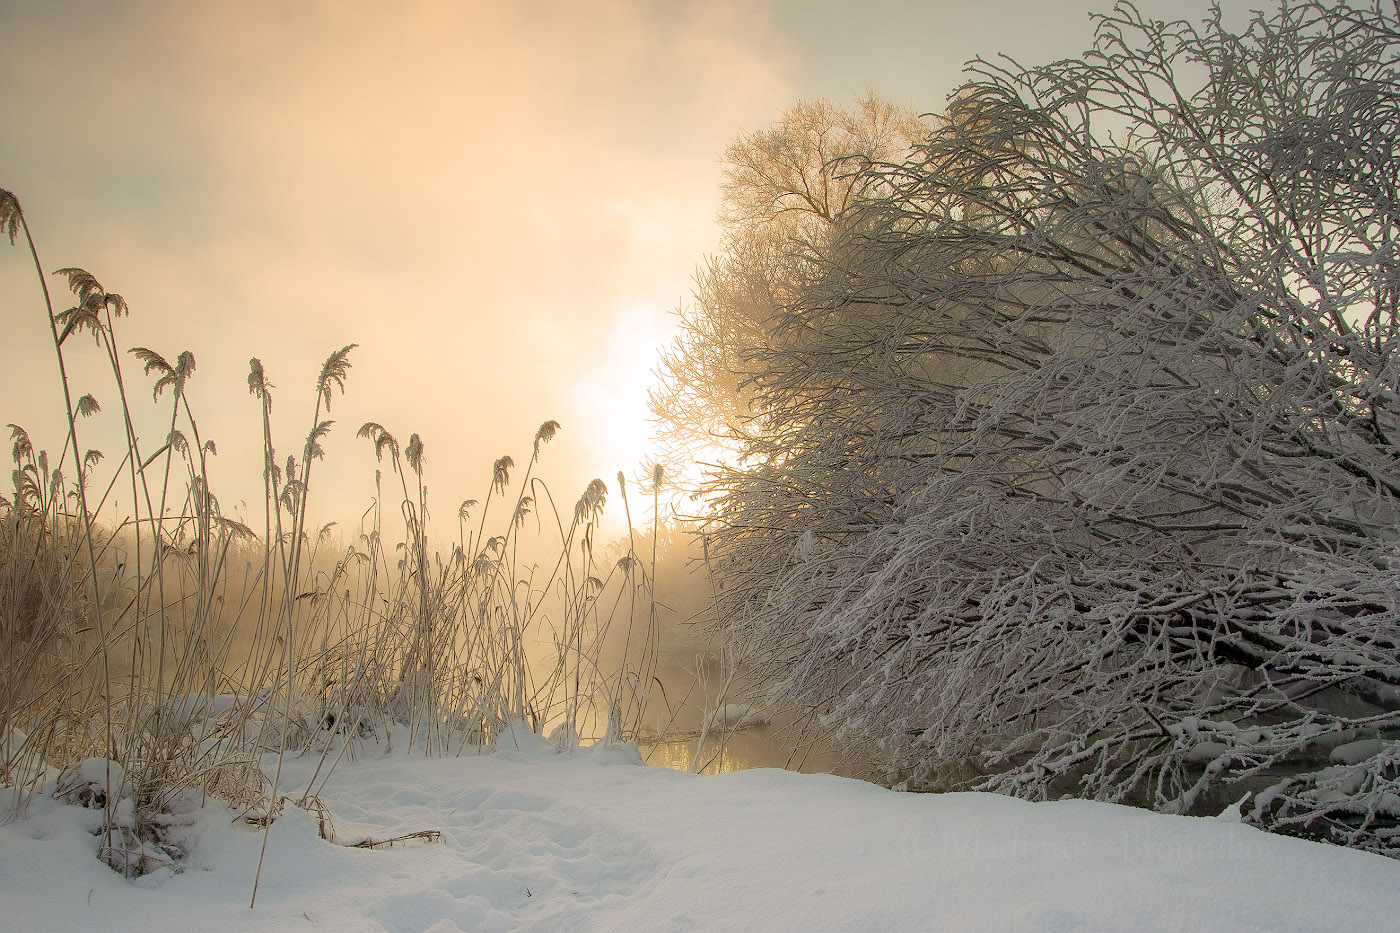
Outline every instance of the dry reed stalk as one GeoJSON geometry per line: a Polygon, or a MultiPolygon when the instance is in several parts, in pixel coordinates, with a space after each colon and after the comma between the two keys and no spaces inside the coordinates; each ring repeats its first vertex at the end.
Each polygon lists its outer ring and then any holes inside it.
{"type": "Polygon", "coordinates": [[[0,650],[8,660],[0,676],[0,781],[24,787],[20,803],[44,786],[46,763],[60,768],[95,756],[123,775],[120,787],[104,786],[103,859],[128,871],[166,864],[147,850],[160,845],[171,809],[184,795],[215,796],[242,810],[275,813],[286,754],[309,753],[320,757],[297,802],[310,807],[336,767],[364,738],[391,738],[394,719],[406,724],[409,748],[436,755],[486,747],[514,721],[540,732],[561,720],[567,737],[616,716],[623,683],[640,683],[655,663],[655,544],[649,576],[635,559],[601,574],[593,551],[607,488],[596,479],[582,493],[567,524],[534,469],[560,425],[548,420],[535,433],[530,461],[513,485],[511,457],[496,460],[474,530],[467,530],[472,502],[459,509],[456,547],[446,557],[432,548],[423,441],[415,434],[405,447],[372,422],[361,429],[396,475],[405,539],[396,546],[385,543],[382,473],[354,545],[331,548],[330,525],[312,533],[307,505],[335,388],[344,391],[353,344],[331,354],[320,370],[309,428],[299,454],[279,465],[271,414],[274,388],[259,360],[250,360],[249,391],[258,400],[263,451],[263,517],[259,533],[223,513],[210,486],[209,458],[217,448],[203,435],[186,390],[196,362],[188,351],[170,360],[148,347],[131,351],[147,375],[166,435],[153,451],[142,440],[116,328],[127,304],[82,269],[61,269],[78,305],[56,314],[18,199],[0,190],[0,227],[14,239],[23,231],[41,282],[62,383],[68,433],[56,464],[13,425],[14,500],[0,498],[0,650]],[[93,336],[107,358],[125,450],[104,485],[93,481],[103,457],[94,450],[81,455],[79,422],[102,412],[95,396],[71,388],[65,355],[67,341],[80,330],[93,336]],[[636,611],[639,586],[648,586],[647,641],[635,672],[614,675],[602,670],[602,642],[624,599],[636,611]],[[136,829],[115,834],[112,809],[125,794],[134,800],[136,829]],[[527,646],[545,632],[555,647],[553,662],[536,666],[527,646]],[[129,513],[118,514],[111,495],[119,485],[130,492],[129,513]],[[269,749],[278,755],[270,778],[258,766],[269,749]],[[536,565],[524,556],[539,545],[553,550],[536,565]],[[538,541],[523,542],[532,519],[538,541]]]}

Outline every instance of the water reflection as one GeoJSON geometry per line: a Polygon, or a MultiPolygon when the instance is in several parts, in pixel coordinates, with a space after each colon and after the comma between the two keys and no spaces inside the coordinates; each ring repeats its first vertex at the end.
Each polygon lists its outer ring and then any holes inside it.
{"type": "MultiPolygon", "coordinates": [[[[642,722],[662,739],[639,742],[640,752],[648,764],[689,772],[695,764],[703,719],[712,711],[727,706],[734,710],[746,710],[753,701],[736,685],[727,691],[720,685],[728,685],[714,658],[700,657],[691,671],[677,666],[661,666],[655,678],[663,687],[651,697],[642,722]]],[[[813,743],[791,719],[780,716],[768,724],[749,728],[710,728],[698,761],[702,773],[726,772],[757,768],[777,768],[813,773],[832,773],[855,776],[851,769],[841,767],[839,754],[819,743],[813,743]]],[[[760,709],[765,719],[770,711],[760,709]]]]}
{"type": "MultiPolygon", "coordinates": [[[[837,756],[829,751],[811,748],[796,749],[791,742],[768,734],[772,729],[709,735],[700,758],[703,773],[716,773],[758,768],[783,768],[811,773],[839,772],[837,756]]],[[[689,771],[695,761],[699,735],[691,735],[640,746],[641,753],[649,765],[689,771]]]]}

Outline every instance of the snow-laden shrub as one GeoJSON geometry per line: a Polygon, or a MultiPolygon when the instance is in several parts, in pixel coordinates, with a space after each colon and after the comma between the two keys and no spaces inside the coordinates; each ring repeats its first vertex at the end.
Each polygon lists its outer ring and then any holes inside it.
{"type": "Polygon", "coordinates": [[[139,805],[136,798],[138,791],[124,768],[118,762],[101,758],[89,758],[63,768],[54,785],[53,796],[64,803],[101,812],[90,828],[98,839],[97,852],[99,859],[128,878],[140,877],[160,870],[178,872],[187,853],[185,835],[198,805],[183,797],[158,815],[139,805]]]}
{"type": "Polygon", "coordinates": [[[1257,823],[1397,855],[1394,757],[1400,750],[1400,352],[1398,231],[1400,227],[1400,83],[1392,63],[1400,45],[1397,13],[1302,4],[1255,20],[1244,34],[1230,34],[1216,15],[1201,28],[1144,20],[1128,5],[1101,19],[1096,47],[1082,59],[1025,71],[982,64],[912,160],[869,167],[865,197],[838,219],[842,232],[778,320],[773,348],[756,352],[758,407],[744,464],[722,477],[718,534],[725,617],[778,697],[816,714],[841,741],[879,751],[891,773],[927,787],[972,786],[1040,798],[1070,793],[1184,812],[1216,810],[1243,785],[1258,793],[1244,815],[1257,823]],[[1366,738],[1382,743],[1361,761],[1329,764],[1330,748],[1366,738]],[[1194,92],[1182,75],[1189,65],[1206,78],[1194,92]]]}

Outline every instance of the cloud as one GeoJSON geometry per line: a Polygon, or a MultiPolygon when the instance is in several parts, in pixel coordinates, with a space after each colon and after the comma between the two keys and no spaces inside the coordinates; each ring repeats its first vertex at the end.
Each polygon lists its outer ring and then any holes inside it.
{"type": "MultiPolygon", "coordinates": [[[[738,4],[567,3],[236,3],[24,4],[11,16],[0,74],[8,130],[0,157],[37,227],[49,265],[86,265],[134,305],[124,339],[174,353],[193,349],[201,367],[191,387],[235,498],[257,496],[256,412],[242,387],[249,356],[262,357],[279,392],[280,451],[297,450],[316,369],[329,350],[358,341],[348,396],[336,404],[329,493],[359,502],[369,485],[368,453],[351,440],[360,419],[424,434],[445,496],[462,499],[480,489],[452,490],[505,450],[526,446],[536,424],[568,408],[565,437],[622,437],[609,421],[635,393],[637,374],[652,362],[608,351],[616,314],[644,309],[656,333],[688,291],[692,270],[713,242],[717,156],[740,123],[759,124],[796,95],[768,45],[772,24],[738,4]]],[[[572,447],[566,471],[611,476],[623,451],[572,447]]],[[[0,291],[12,308],[36,306],[11,254],[0,291]]],[[[7,399],[20,379],[57,390],[45,360],[32,373],[1,376],[7,399]]],[[[40,312],[22,340],[41,346],[45,336],[40,312]]]]}

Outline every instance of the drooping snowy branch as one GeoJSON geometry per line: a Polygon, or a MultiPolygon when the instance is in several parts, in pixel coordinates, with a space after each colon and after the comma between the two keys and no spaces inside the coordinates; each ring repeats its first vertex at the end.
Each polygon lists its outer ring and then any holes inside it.
{"type": "Polygon", "coordinates": [[[743,464],[717,481],[725,617],[778,695],[810,712],[852,746],[879,747],[890,770],[930,786],[980,786],[1039,798],[1068,792],[1197,813],[1244,785],[1258,792],[1249,819],[1398,855],[1395,742],[1400,733],[1400,427],[1396,404],[1396,224],[1400,201],[1400,87],[1393,66],[1400,26],[1393,10],[1335,10],[1309,3],[1256,19],[1245,33],[1147,21],[1125,4],[1101,20],[1096,53],[1032,71],[983,63],[912,160],[872,167],[864,196],[836,220],[840,233],[777,317],[770,345],[751,354],[763,431],[754,433],[743,464]],[[1341,766],[1328,760],[1328,749],[1360,738],[1383,742],[1376,754],[1341,766]],[[1199,93],[1182,86],[1188,62],[1208,72],[1199,93]]]}

